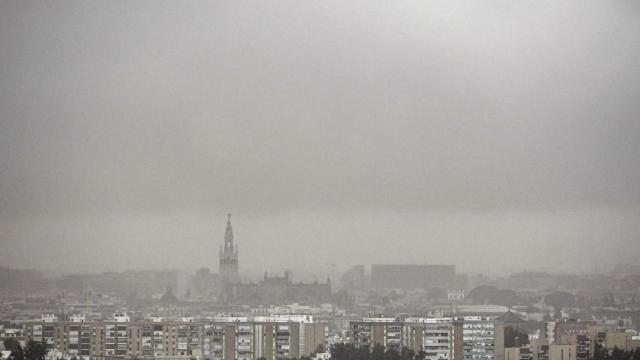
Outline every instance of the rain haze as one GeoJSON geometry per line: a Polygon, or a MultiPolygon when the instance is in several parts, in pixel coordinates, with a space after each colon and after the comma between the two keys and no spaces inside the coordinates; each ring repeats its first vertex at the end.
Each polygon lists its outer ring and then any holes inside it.
{"type": "Polygon", "coordinates": [[[320,276],[358,264],[386,263],[453,264],[462,272],[499,273],[526,269],[578,272],[636,262],[640,251],[640,4],[636,1],[324,1],[230,2],[162,1],[0,1],[0,266],[74,272],[134,269],[216,269],[227,217],[230,212],[243,270],[310,273],[320,276]]]}

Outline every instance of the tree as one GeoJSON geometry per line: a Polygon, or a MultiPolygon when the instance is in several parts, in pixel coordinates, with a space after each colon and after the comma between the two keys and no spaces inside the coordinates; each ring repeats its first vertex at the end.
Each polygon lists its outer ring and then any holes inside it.
{"type": "Polygon", "coordinates": [[[422,350],[419,350],[415,355],[414,360],[425,360],[426,356],[426,352],[422,350]]]}
{"type": "Polygon", "coordinates": [[[493,303],[493,300],[496,298],[499,291],[497,287],[489,285],[482,285],[475,288],[470,291],[467,297],[471,299],[475,304],[484,304],[493,303]]]}
{"type": "Polygon", "coordinates": [[[371,352],[370,360],[384,360],[385,358],[385,350],[383,346],[379,344],[375,344],[371,352]]]}
{"type": "Polygon", "coordinates": [[[379,344],[375,344],[371,349],[365,346],[357,348],[352,344],[338,343],[332,345],[330,351],[332,360],[424,360],[426,355],[423,351],[417,353],[412,349],[405,347],[398,348],[392,347],[386,348],[379,344]]]}
{"type": "Polygon", "coordinates": [[[497,292],[496,298],[491,302],[498,305],[506,306],[510,306],[517,305],[520,301],[519,297],[514,290],[510,289],[502,289],[497,292]]]}
{"type": "Polygon", "coordinates": [[[606,349],[600,344],[596,342],[594,346],[594,349],[593,360],[605,360],[606,358],[606,349]]]}
{"type": "Polygon", "coordinates": [[[544,300],[545,304],[549,305],[553,307],[556,313],[560,313],[563,308],[573,306],[575,303],[575,297],[570,293],[563,291],[557,291],[545,296],[544,300]]]}
{"type": "Polygon", "coordinates": [[[403,360],[414,360],[415,352],[415,351],[406,347],[402,347],[400,351],[400,359],[403,360]]]}
{"type": "Polygon", "coordinates": [[[370,358],[370,353],[368,348],[367,347],[363,347],[356,349],[355,349],[352,344],[352,348],[354,349],[354,355],[353,359],[358,360],[369,360],[370,358]]]}
{"type": "Polygon", "coordinates": [[[504,347],[521,347],[529,343],[528,333],[513,328],[509,326],[504,328],[504,347]]]}
{"type": "Polygon", "coordinates": [[[9,338],[4,340],[4,345],[5,349],[11,352],[10,356],[9,356],[8,360],[24,360],[24,352],[22,347],[18,341],[14,339],[9,338]]]}
{"type": "Polygon", "coordinates": [[[401,360],[399,351],[397,349],[388,347],[385,352],[385,357],[384,355],[385,360],[401,360]]]}
{"type": "Polygon", "coordinates": [[[42,343],[33,340],[29,340],[26,347],[25,352],[25,358],[28,360],[43,360],[47,352],[45,348],[42,343]]]}
{"type": "Polygon", "coordinates": [[[338,343],[332,345],[330,349],[331,359],[338,360],[354,360],[354,348],[352,344],[338,343]]]}
{"type": "Polygon", "coordinates": [[[624,358],[624,350],[620,349],[616,346],[615,346],[613,350],[612,350],[609,358],[612,360],[623,360],[624,358]]]}
{"type": "Polygon", "coordinates": [[[447,299],[448,295],[447,291],[441,288],[438,287],[434,287],[427,290],[427,299],[430,301],[435,301],[443,299],[447,299]]]}

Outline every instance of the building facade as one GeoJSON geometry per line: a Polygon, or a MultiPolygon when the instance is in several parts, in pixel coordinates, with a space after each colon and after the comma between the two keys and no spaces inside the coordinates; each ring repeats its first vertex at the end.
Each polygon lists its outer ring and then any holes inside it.
{"type": "Polygon", "coordinates": [[[465,316],[457,319],[463,321],[463,335],[464,351],[463,356],[465,360],[474,360],[478,359],[487,360],[492,360],[495,356],[495,342],[494,321],[494,317],[488,316],[465,316]]]}
{"type": "Polygon", "coordinates": [[[119,359],[142,358],[171,359],[237,360],[251,360],[261,358],[269,360],[280,360],[296,358],[325,350],[328,330],[326,323],[314,322],[311,315],[296,316],[223,318],[207,320],[158,321],[160,320],[130,321],[68,322],[29,323],[26,327],[26,340],[32,339],[44,343],[50,353],[64,354],[82,359],[119,359]]]}
{"type": "Polygon", "coordinates": [[[424,351],[426,360],[444,360],[463,359],[463,324],[449,317],[441,318],[409,318],[402,320],[391,318],[366,318],[360,321],[354,321],[350,322],[352,340],[357,348],[371,348],[376,345],[380,345],[387,349],[398,349],[406,347],[416,351],[424,351]]]}

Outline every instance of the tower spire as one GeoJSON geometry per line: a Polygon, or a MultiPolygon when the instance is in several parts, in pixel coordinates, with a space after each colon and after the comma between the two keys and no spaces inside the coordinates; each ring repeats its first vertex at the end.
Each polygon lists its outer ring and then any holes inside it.
{"type": "Polygon", "coordinates": [[[233,231],[230,219],[231,219],[231,213],[229,213],[225,231],[225,235],[224,238],[225,242],[225,246],[223,247],[233,250],[234,246],[233,245],[233,231]]]}
{"type": "Polygon", "coordinates": [[[219,268],[220,277],[223,284],[233,284],[238,283],[239,279],[238,272],[238,254],[237,245],[234,246],[234,240],[233,231],[231,223],[231,215],[229,212],[226,226],[224,240],[224,244],[222,247],[221,245],[219,268]]]}

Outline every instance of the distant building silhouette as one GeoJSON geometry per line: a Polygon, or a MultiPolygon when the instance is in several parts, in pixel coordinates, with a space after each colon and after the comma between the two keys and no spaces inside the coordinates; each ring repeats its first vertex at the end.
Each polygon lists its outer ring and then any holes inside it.
{"type": "Polygon", "coordinates": [[[229,213],[225,231],[224,240],[224,245],[220,247],[219,271],[221,284],[225,286],[239,282],[238,248],[236,244],[234,247],[233,229],[230,221],[231,217],[229,213]]]}
{"type": "Polygon", "coordinates": [[[426,289],[434,287],[439,287],[445,289],[458,285],[454,265],[425,265],[403,264],[373,264],[371,269],[371,280],[374,287],[379,288],[402,288],[406,289],[415,288],[421,288],[426,289]]]}
{"type": "Polygon", "coordinates": [[[236,298],[233,300],[243,303],[252,303],[264,305],[271,304],[282,304],[296,302],[307,304],[319,304],[331,301],[331,283],[329,277],[323,284],[316,281],[311,283],[293,282],[286,271],[284,276],[268,276],[265,271],[264,278],[257,283],[248,283],[238,284],[235,294],[236,298]]]}

